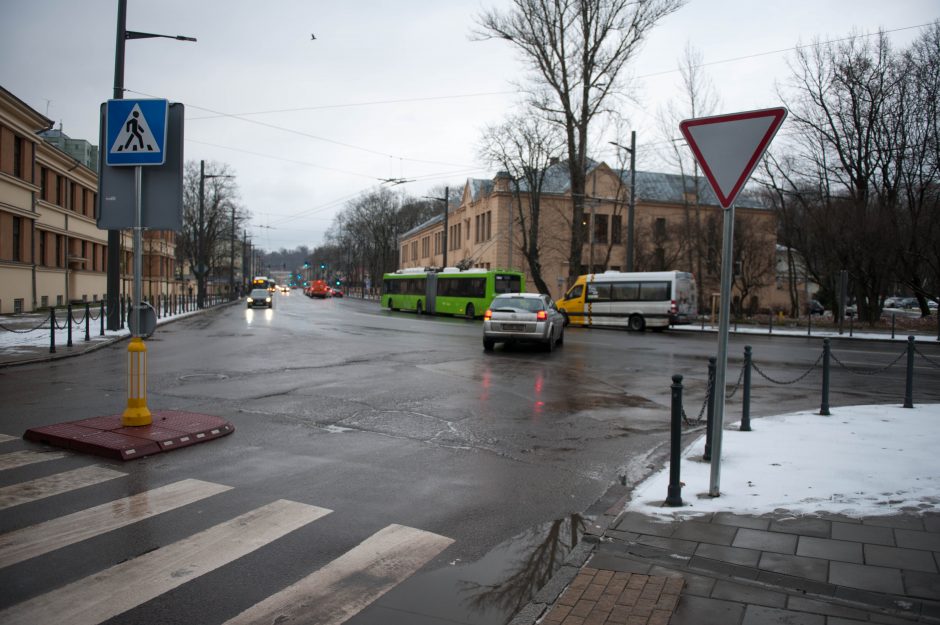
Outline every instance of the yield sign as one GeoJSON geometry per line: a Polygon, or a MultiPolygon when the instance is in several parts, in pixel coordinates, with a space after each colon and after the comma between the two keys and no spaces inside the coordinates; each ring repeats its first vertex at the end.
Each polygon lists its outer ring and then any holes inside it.
{"type": "Polygon", "coordinates": [[[787,115],[787,109],[779,107],[768,109],[686,120],[680,123],[680,129],[723,208],[730,208],[787,115]]]}

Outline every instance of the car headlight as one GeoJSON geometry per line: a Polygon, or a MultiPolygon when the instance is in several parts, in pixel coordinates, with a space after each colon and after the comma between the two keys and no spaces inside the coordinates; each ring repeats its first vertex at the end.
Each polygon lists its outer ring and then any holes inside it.
{"type": "Polygon", "coordinates": [[[253,301],[254,300],[250,297],[247,298],[247,303],[252,303],[253,301]]]}
{"type": "Polygon", "coordinates": [[[270,303],[272,298],[268,297],[264,300],[268,303],[270,303]]]}

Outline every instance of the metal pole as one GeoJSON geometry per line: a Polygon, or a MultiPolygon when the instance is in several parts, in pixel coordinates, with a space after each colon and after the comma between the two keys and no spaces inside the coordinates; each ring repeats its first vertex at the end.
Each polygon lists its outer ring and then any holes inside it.
{"type": "MultiPolygon", "coordinates": [[[[108,230],[107,241],[107,263],[106,280],[107,322],[108,329],[113,331],[120,329],[123,325],[119,312],[120,283],[121,230],[108,230]]],[[[123,99],[124,85],[124,77],[126,14],[126,0],[118,0],[118,8],[115,53],[115,61],[113,99],[123,99]]],[[[101,146],[100,150],[105,150],[107,146],[101,146]]]]}
{"type": "Polygon", "coordinates": [[[50,344],[49,353],[56,353],[55,340],[56,325],[55,314],[55,309],[53,306],[50,310],[50,344]]]}
{"type": "Polygon", "coordinates": [[[846,307],[847,291],[847,270],[840,270],[840,297],[839,302],[840,306],[839,317],[839,334],[842,335],[844,331],[844,320],[846,307]]]}
{"type": "Polygon", "coordinates": [[[914,360],[914,352],[915,348],[914,343],[915,339],[914,336],[908,336],[907,355],[907,366],[906,379],[904,408],[913,408],[913,382],[914,360]]]}
{"type": "Polygon", "coordinates": [[[231,222],[230,265],[230,299],[235,299],[235,279],[234,268],[235,246],[235,206],[233,202],[231,209],[231,216],[232,224],[231,222]]]}
{"type": "Polygon", "coordinates": [[[715,416],[712,428],[712,450],[709,495],[715,497],[720,495],[720,466],[723,420],[725,401],[725,383],[726,375],[731,293],[733,237],[734,228],[735,207],[733,203],[724,213],[724,228],[722,252],[719,327],[719,339],[717,361],[715,391],[715,416]]]}
{"type": "Polygon", "coordinates": [[[449,187],[445,187],[443,217],[443,226],[442,241],[443,249],[442,266],[447,268],[448,226],[448,209],[449,187]]]}
{"type": "Polygon", "coordinates": [[[204,160],[200,160],[200,175],[197,234],[196,249],[196,267],[194,271],[197,281],[197,308],[203,308],[205,304],[205,295],[202,276],[203,250],[204,210],[204,191],[205,173],[204,160]]]}
{"type": "Polygon", "coordinates": [[[671,394],[671,430],[670,453],[670,477],[665,504],[672,507],[682,506],[680,472],[682,404],[682,376],[677,374],[672,377],[671,394]]]}
{"type": "Polygon", "coordinates": [[[73,347],[72,332],[72,305],[70,302],[67,306],[67,347],[73,347]]]}
{"type": "Polygon", "coordinates": [[[826,338],[823,342],[823,369],[822,392],[822,400],[819,414],[822,416],[828,416],[831,414],[829,408],[830,372],[830,358],[831,346],[830,339],[826,338]]]}
{"type": "Polygon", "coordinates": [[[135,225],[133,233],[134,265],[134,301],[133,312],[136,325],[132,331],[132,337],[136,338],[141,336],[140,311],[142,296],[142,183],[142,166],[135,166],[135,225]]]}
{"type": "Polygon", "coordinates": [[[634,240],[635,236],[634,229],[635,202],[636,144],[636,131],[631,131],[630,167],[631,171],[630,198],[628,207],[627,232],[626,271],[630,272],[634,271],[634,240]]]}
{"type": "Polygon", "coordinates": [[[750,420],[750,405],[752,349],[748,344],[744,349],[743,397],[742,408],[742,419],[740,427],[740,431],[751,431],[750,420]]]}
{"type": "Polygon", "coordinates": [[[706,407],[706,439],[703,460],[707,461],[711,460],[712,428],[714,421],[714,393],[715,385],[716,357],[709,357],[708,362],[708,373],[706,407]]]}

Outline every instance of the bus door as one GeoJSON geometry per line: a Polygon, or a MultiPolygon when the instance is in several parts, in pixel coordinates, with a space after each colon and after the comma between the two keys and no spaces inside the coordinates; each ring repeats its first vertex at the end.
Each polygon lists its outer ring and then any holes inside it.
{"type": "Polygon", "coordinates": [[[425,289],[425,311],[431,315],[436,314],[437,275],[438,274],[433,273],[428,273],[425,282],[426,282],[425,289]]]}
{"type": "Polygon", "coordinates": [[[591,325],[608,325],[612,322],[611,315],[611,284],[594,282],[589,280],[586,284],[585,303],[584,302],[585,312],[586,324],[591,325]]]}

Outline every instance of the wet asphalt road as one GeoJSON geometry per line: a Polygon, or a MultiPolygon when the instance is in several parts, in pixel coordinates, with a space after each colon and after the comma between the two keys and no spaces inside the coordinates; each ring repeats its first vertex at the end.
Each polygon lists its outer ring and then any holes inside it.
{"type": "MultiPolygon", "coordinates": [[[[334,513],[255,552],[112,619],[109,623],[220,623],[323,566],[390,523],[414,527],[454,539],[454,543],[421,570],[348,621],[353,624],[500,623],[525,601],[539,566],[530,556],[556,546],[562,557],[586,510],[623,474],[632,483],[661,461],[668,434],[670,375],[686,376],[687,413],[694,418],[704,398],[705,362],[716,349],[716,335],[679,332],[660,334],[569,328],[564,346],[549,354],[534,346],[483,352],[480,322],[382,311],[375,302],[350,299],[310,300],[298,292],[276,297],[274,310],[229,307],[162,326],[149,342],[149,406],[153,409],[176,409],[220,415],[235,424],[236,433],[218,441],[124,464],[74,456],[56,462],[67,468],[106,463],[129,473],[129,483],[111,482],[71,495],[0,511],[0,533],[188,477],[228,485],[232,490],[190,507],[0,571],[1,609],[174,541],[278,498],[325,507],[334,513]]],[[[0,370],[0,431],[17,436],[29,427],[118,412],[124,409],[125,342],[75,359],[0,370]]],[[[766,374],[784,382],[798,377],[818,359],[820,339],[733,338],[728,380],[735,382],[744,342],[754,345],[755,360],[766,374]]],[[[899,402],[904,390],[903,360],[872,382],[845,373],[833,375],[832,404],[899,402]]],[[[819,407],[819,375],[816,371],[798,384],[771,385],[755,374],[753,416],[819,407]]],[[[902,346],[836,341],[833,350],[844,364],[861,370],[892,362],[902,346]]],[[[940,401],[940,378],[935,367],[918,366],[917,400],[940,401]]],[[[0,486],[51,471],[35,466],[2,472],[0,486]]],[[[740,415],[740,392],[728,404],[729,421],[740,415]]],[[[922,349],[938,361],[938,350],[932,345],[922,349]]]]}

